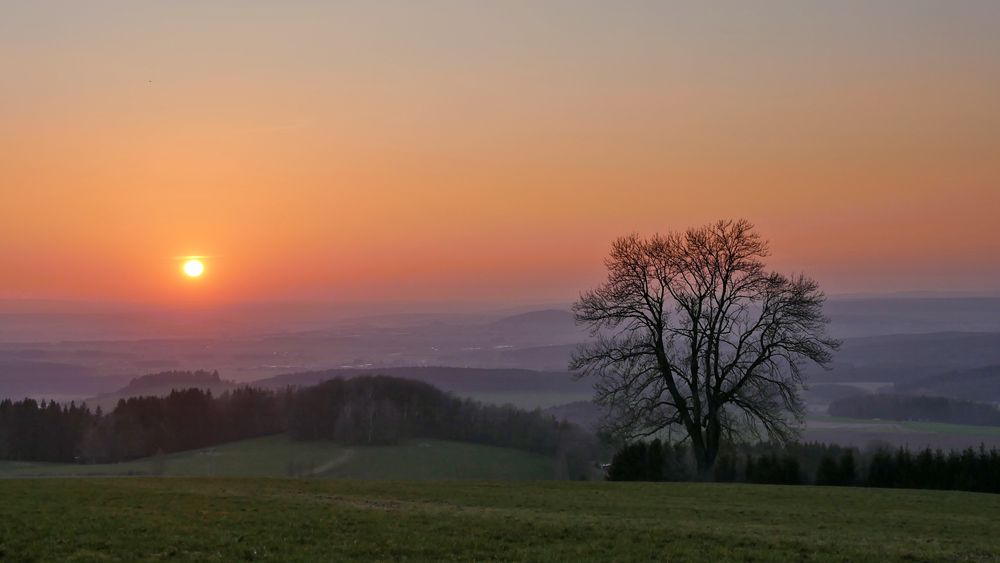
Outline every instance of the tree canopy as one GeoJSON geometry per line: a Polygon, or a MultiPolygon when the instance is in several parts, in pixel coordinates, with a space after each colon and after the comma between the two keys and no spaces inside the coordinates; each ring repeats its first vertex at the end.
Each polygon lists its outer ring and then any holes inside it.
{"type": "Polygon", "coordinates": [[[616,240],[606,261],[608,279],[597,288],[583,293],[573,308],[577,321],[590,327],[593,341],[578,348],[569,366],[583,375],[597,376],[596,401],[609,407],[608,431],[628,440],[665,432],[679,432],[683,441],[690,441],[700,472],[711,471],[723,439],[758,438],[785,440],[793,437],[803,409],[799,396],[805,362],[827,365],[839,343],[826,335],[827,320],[822,311],[825,298],[817,283],[804,275],[788,276],[767,270],[764,260],[769,254],[768,244],[747,220],[725,220],[706,226],[644,238],[634,234],[616,240]]]}

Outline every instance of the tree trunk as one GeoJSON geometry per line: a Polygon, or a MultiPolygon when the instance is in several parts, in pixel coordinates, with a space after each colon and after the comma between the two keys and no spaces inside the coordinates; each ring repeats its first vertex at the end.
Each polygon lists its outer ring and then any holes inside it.
{"type": "Polygon", "coordinates": [[[696,463],[699,479],[707,481],[714,479],[713,471],[718,455],[721,443],[721,426],[716,415],[714,413],[710,415],[708,423],[703,434],[699,429],[697,441],[692,435],[692,448],[696,459],[696,463]]]}

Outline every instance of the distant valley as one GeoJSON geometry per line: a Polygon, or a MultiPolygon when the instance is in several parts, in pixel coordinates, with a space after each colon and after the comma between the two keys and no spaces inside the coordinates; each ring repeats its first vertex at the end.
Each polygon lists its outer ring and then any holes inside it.
{"type": "MultiPolygon", "coordinates": [[[[92,323],[92,339],[23,342],[18,339],[0,340],[0,396],[45,398],[111,407],[121,398],[142,394],[161,395],[189,383],[167,377],[157,382],[135,378],[148,374],[202,370],[219,376],[194,385],[218,393],[246,384],[273,389],[291,385],[310,385],[325,379],[379,373],[421,380],[458,395],[492,403],[511,403],[527,408],[546,408],[589,400],[592,381],[575,379],[565,370],[574,347],[588,338],[566,306],[510,312],[476,313],[333,314],[328,310],[289,306],[286,310],[279,307],[182,314],[122,312],[95,316],[85,311],[68,314],[46,311],[33,315],[21,310],[0,315],[0,336],[17,334],[21,320],[31,325],[65,323],[70,328],[92,323]],[[125,340],[105,339],[109,327],[125,321],[150,327],[144,339],[125,340]],[[188,322],[199,327],[190,338],[179,338],[163,326],[183,331],[188,322]],[[242,331],[230,333],[227,326],[244,326],[242,331]]],[[[827,308],[833,332],[844,340],[830,370],[811,370],[805,397],[811,414],[823,416],[830,401],[856,393],[886,391],[1000,402],[1000,298],[950,298],[831,299],[827,308]]],[[[568,411],[591,422],[596,414],[568,406],[568,411]]]]}

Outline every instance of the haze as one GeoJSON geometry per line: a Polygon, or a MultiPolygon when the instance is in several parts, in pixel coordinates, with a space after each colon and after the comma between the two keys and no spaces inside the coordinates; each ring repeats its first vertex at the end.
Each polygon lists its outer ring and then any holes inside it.
{"type": "Polygon", "coordinates": [[[829,293],[994,290],[997,275],[1000,144],[1000,5],[993,2],[843,2],[805,7],[793,2],[704,8],[655,3],[545,2],[463,3],[441,2],[76,2],[5,2],[0,22],[0,93],[0,254],[3,260],[0,297],[146,301],[160,303],[300,299],[567,301],[600,278],[609,240],[624,233],[666,231],[731,216],[749,217],[773,243],[775,267],[814,275],[829,293]],[[181,278],[175,256],[209,255],[205,279],[194,285],[181,278]]]}

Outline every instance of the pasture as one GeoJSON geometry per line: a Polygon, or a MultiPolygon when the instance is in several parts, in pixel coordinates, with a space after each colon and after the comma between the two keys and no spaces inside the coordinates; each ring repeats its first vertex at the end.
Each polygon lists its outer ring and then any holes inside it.
{"type": "Polygon", "coordinates": [[[747,485],[477,481],[390,481],[242,478],[119,478],[115,479],[16,479],[0,481],[0,557],[15,560],[273,560],[635,560],[668,559],[674,561],[1000,561],[1000,496],[954,492],[747,485]]]}

